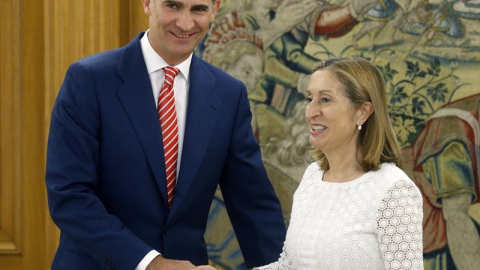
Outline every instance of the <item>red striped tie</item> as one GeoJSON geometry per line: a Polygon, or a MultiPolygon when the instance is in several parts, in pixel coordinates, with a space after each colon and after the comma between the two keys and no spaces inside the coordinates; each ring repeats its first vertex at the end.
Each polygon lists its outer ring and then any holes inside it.
{"type": "Polygon", "coordinates": [[[157,111],[161,126],[163,141],[165,160],[166,178],[168,197],[168,203],[170,209],[176,184],[177,154],[178,148],[178,136],[177,117],[175,107],[175,100],[173,88],[174,77],[180,72],[177,68],[169,66],[161,69],[165,72],[165,80],[160,92],[158,103],[157,111]]]}

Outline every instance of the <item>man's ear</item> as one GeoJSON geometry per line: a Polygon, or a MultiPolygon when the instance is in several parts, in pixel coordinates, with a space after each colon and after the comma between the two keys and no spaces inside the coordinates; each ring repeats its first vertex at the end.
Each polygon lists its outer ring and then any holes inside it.
{"type": "Polygon", "coordinates": [[[221,4],[221,0],[216,0],[214,4],[212,13],[209,16],[210,23],[211,22],[213,22],[215,18],[215,16],[217,13],[219,9],[221,4]]]}
{"type": "Polygon", "coordinates": [[[360,107],[357,112],[357,125],[363,125],[374,111],[374,108],[372,102],[368,101],[366,102],[364,102],[360,107]]]}
{"type": "Polygon", "coordinates": [[[144,13],[150,15],[150,2],[152,1],[148,0],[142,0],[143,7],[144,11],[144,13]]]}

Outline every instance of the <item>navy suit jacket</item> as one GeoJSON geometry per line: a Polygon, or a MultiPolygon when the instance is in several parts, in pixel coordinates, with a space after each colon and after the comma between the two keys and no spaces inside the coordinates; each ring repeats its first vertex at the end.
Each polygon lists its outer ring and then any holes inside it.
{"type": "Polygon", "coordinates": [[[70,66],[53,108],[47,154],[46,182],[51,217],[61,230],[60,243],[52,265],[52,270],[119,269],[133,270],[150,250],[155,249],[167,258],[188,260],[197,265],[207,263],[207,251],[204,236],[209,210],[217,185],[221,188],[226,206],[246,262],[249,267],[266,264],[277,259],[281,251],[285,235],[285,228],[279,202],[264,170],[258,145],[252,134],[250,123],[251,117],[245,86],[224,72],[194,56],[191,63],[189,96],[181,166],[172,208],[168,210],[162,136],[151,85],[140,46],[142,33],[123,48],[98,54],[81,60],[70,66]]]}

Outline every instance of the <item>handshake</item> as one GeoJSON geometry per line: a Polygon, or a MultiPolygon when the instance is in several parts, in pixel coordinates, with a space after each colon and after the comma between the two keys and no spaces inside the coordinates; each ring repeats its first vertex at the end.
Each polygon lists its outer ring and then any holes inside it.
{"type": "Polygon", "coordinates": [[[177,260],[167,259],[160,255],[160,256],[155,257],[145,270],[161,270],[159,269],[166,270],[164,269],[173,270],[218,270],[214,267],[209,265],[196,266],[191,263],[191,262],[183,260],[177,260]]]}

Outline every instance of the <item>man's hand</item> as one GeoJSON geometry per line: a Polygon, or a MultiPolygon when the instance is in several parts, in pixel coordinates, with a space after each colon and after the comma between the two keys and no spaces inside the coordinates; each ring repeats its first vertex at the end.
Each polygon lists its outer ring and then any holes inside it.
{"type": "MultiPolygon", "coordinates": [[[[147,267],[146,270],[191,270],[197,268],[193,264],[188,261],[178,260],[174,260],[166,259],[161,256],[157,256],[147,267]]],[[[209,268],[205,268],[203,269],[207,269],[209,268]]]]}
{"type": "Polygon", "coordinates": [[[217,269],[209,265],[204,265],[202,266],[196,266],[198,267],[194,269],[203,270],[217,270],[217,269]]]}

